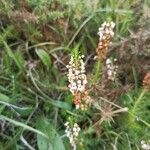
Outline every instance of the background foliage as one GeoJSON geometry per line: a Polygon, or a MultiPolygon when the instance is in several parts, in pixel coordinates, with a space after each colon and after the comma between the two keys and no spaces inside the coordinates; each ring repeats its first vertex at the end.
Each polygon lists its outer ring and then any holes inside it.
{"type": "Polygon", "coordinates": [[[148,41],[150,40],[149,8],[150,4],[148,0],[141,1],[139,0],[79,0],[0,0],[0,129],[0,149],[5,150],[37,149],[42,150],[66,150],[71,149],[68,139],[64,135],[64,124],[70,116],[74,116],[83,129],[80,134],[78,146],[80,150],[89,150],[93,148],[97,150],[140,150],[140,140],[150,140],[150,96],[149,92],[143,93],[142,84],[142,80],[146,72],[150,71],[150,46],[148,41]],[[72,97],[67,87],[66,66],[74,49],[78,48],[82,54],[84,53],[86,57],[86,66],[89,80],[91,77],[91,72],[95,73],[95,81],[101,80],[96,73],[97,64],[93,60],[98,41],[97,31],[99,27],[104,21],[111,19],[116,23],[114,43],[110,49],[109,56],[117,57],[119,69],[118,83],[104,89],[102,93],[100,82],[98,82],[94,92],[98,95],[93,97],[96,102],[100,97],[104,97],[120,106],[129,108],[129,112],[120,114],[113,119],[116,121],[110,123],[106,121],[99,125],[97,129],[93,127],[99,118],[95,114],[100,112],[92,108],[86,112],[81,112],[80,116],[76,116],[72,102],[72,97]],[[112,98],[108,98],[110,93],[112,98]]]}

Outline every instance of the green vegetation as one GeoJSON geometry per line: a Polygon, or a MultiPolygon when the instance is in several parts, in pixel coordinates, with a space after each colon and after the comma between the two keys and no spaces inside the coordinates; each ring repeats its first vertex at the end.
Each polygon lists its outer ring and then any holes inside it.
{"type": "Polygon", "coordinates": [[[0,0],[0,150],[71,150],[72,148],[68,139],[65,135],[65,128],[64,124],[68,121],[73,125],[74,121],[80,125],[81,130],[78,137],[77,144],[77,150],[90,150],[94,148],[96,150],[141,150],[141,140],[148,142],[150,138],[150,91],[144,89],[142,83],[144,77],[150,70],[150,65],[149,61],[150,57],[149,41],[150,29],[149,31],[150,21],[150,17],[148,12],[150,8],[150,2],[147,0],[142,1],[138,0],[128,0],[124,1],[112,0],[19,0],[0,0]],[[86,73],[88,82],[88,91],[92,101],[92,106],[85,111],[76,110],[73,101],[73,97],[68,87],[67,70],[66,65],[68,65],[71,54],[78,61],[79,55],[85,54],[86,73]],[[111,82],[106,79],[106,68],[104,62],[100,62],[94,59],[99,36],[97,35],[98,29],[104,21],[113,21],[116,25],[114,30],[115,34],[108,52],[109,57],[117,58],[118,73],[115,81],[111,82]],[[128,112],[124,111],[127,106],[128,112]]]}

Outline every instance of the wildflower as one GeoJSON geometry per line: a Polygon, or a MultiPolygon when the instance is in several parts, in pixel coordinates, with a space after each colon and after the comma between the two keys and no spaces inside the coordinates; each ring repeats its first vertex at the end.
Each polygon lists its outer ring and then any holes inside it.
{"type": "Polygon", "coordinates": [[[86,88],[87,81],[85,73],[85,65],[82,58],[84,58],[84,56],[79,57],[79,62],[77,63],[76,64],[72,55],[70,60],[69,65],[65,66],[68,68],[68,76],[67,74],[69,82],[70,83],[69,86],[68,86],[72,94],[75,95],[75,93],[79,92],[77,91],[81,92],[85,91],[85,86],[86,88]]]}
{"type": "Polygon", "coordinates": [[[145,90],[150,90],[150,72],[146,74],[143,80],[143,86],[145,90]]]}
{"type": "Polygon", "coordinates": [[[80,109],[84,110],[88,108],[87,107],[88,103],[87,105],[88,100],[86,100],[90,97],[88,97],[88,93],[86,88],[87,84],[87,78],[85,72],[85,64],[83,60],[84,56],[84,55],[78,57],[80,58],[76,61],[75,61],[73,56],[72,55],[69,63],[69,65],[65,66],[68,68],[68,72],[67,77],[68,75],[69,84],[68,86],[71,93],[73,94],[74,98],[74,103],[76,107],[76,109],[82,108],[80,109]]]}
{"type": "Polygon", "coordinates": [[[113,22],[104,22],[99,29],[98,33],[99,37],[99,41],[97,49],[96,48],[97,57],[102,60],[105,59],[106,59],[106,57],[109,45],[111,44],[111,39],[114,35],[113,28],[115,27],[115,23],[113,22]]]}
{"type": "MultiPolygon", "coordinates": [[[[141,142],[141,146],[142,150],[150,150],[150,143],[146,143],[143,139],[141,142]]],[[[150,141],[149,140],[149,142],[150,142],[150,141]]]]}
{"type": "Polygon", "coordinates": [[[67,122],[63,125],[65,125],[66,129],[65,131],[66,135],[69,139],[70,143],[73,148],[73,150],[77,150],[76,149],[77,138],[81,129],[80,128],[78,124],[76,122],[71,129],[70,125],[69,127],[69,122],[67,122]]]}
{"type": "Polygon", "coordinates": [[[74,99],[74,103],[76,107],[76,109],[80,109],[79,108],[82,110],[87,110],[89,106],[92,102],[92,100],[90,96],[89,96],[87,91],[84,91],[84,93],[79,93],[79,92],[75,94],[74,99]]]}
{"type": "Polygon", "coordinates": [[[116,59],[108,58],[106,61],[107,75],[109,80],[110,80],[114,81],[116,77],[118,69],[118,66],[113,64],[118,60],[116,59]]]}

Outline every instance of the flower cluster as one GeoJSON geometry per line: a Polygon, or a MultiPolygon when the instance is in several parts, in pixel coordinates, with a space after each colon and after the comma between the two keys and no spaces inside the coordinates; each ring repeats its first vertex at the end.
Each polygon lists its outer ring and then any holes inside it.
{"type": "Polygon", "coordinates": [[[87,110],[92,101],[91,97],[89,95],[88,97],[88,92],[86,91],[83,93],[79,93],[79,92],[75,95],[74,99],[74,103],[76,107],[76,109],[80,109],[79,108],[82,110],[87,110]]]}
{"type": "Polygon", "coordinates": [[[65,124],[66,130],[65,131],[66,135],[69,139],[70,143],[72,146],[74,150],[76,150],[76,146],[77,138],[81,129],[80,128],[78,124],[76,123],[72,126],[74,127],[70,127],[69,124],[69,122],[66,122],[65,124]]]}
{"type": "MultiPolygon", "coordinates": [[[[141,148],[144,150],[150,150],[150,144],[147,143],[143,140],[141,142],[141,148]]],[[[150,139],[149,142],[150,143],[150,139]]]]}
{"type": "Polygon", "coordinates": [[[109,80],[110,80],[114,81],[116,77],[118,69],[118,66],[114,64],[117,60],[117,59],[108,58],[106,61],[107,75],[109,80]]]}
{"type": "Polygon", "coordinates": [[[111,39],[114,35],[113,28],[115,27],[115,23],[113,22],[104,22],[99,29],[98,36],[99,34],[99,43],[97,48],[96,51],[98,58],[102,60],[105,59],[106,59],[106,57],[109,45],[111,44],[111,39]]]}
{"type": "Polygon", "coordinates": [[[146,74],[143,80],[143,86],[145,90],[150,90],[150,72],[146,74]]]}
{"type": "Polygon", "coordinates": [[[70,64],[66,66],[68,70],[68,74],[67,74],[69,82],[69,85],[68,86],[71,93],[73,94],[74,98],[74,103],[76,107],[76,109],[82,108],[80,109],[85,110],[86,110],[88,106],[89,99],[87,89],[86,91],[87,80],[85,72],[85,64],[83,60],[84,56],[85,55],[79,56],[78,60],[76,62],[73,56],[72,55],[69,63],[70,64]]]}
{"type": "Polygon", "coordinates": [[[85,73],[85,65],[83,61],[84,55],[80,56],[79,55],[79,59],[78,62],[75,62],[73,57],[72,55],[69,63],[70,64],[66,66],[68,69],[68,79],[70,83],[69,86],[68,86],[72,94],[75,95],[78,91],[82,92],[85,91],[85,86],[86,88],[87,81],[85,73]]]}

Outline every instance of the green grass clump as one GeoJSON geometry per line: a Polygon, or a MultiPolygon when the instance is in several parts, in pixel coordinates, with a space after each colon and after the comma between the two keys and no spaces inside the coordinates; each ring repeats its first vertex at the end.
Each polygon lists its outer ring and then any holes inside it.
{"type": "Polygon", "coordinates": [[[149,102],[148,104],[149,98],[149,92],[147,92],[144,90],[139,89],[139,90],[135,92],[135,91],[130,92],[123,96],[123,102],[129,109],[129,113],[125,116],[124,116],[122,124],[124,129],[125,129],[131,139],[131,141],[135,144],[139,143],[144,139],[149,139],[150,137],[150,126],[149,122],[150,118],[148,114],[149,114],[149,102]]]}

